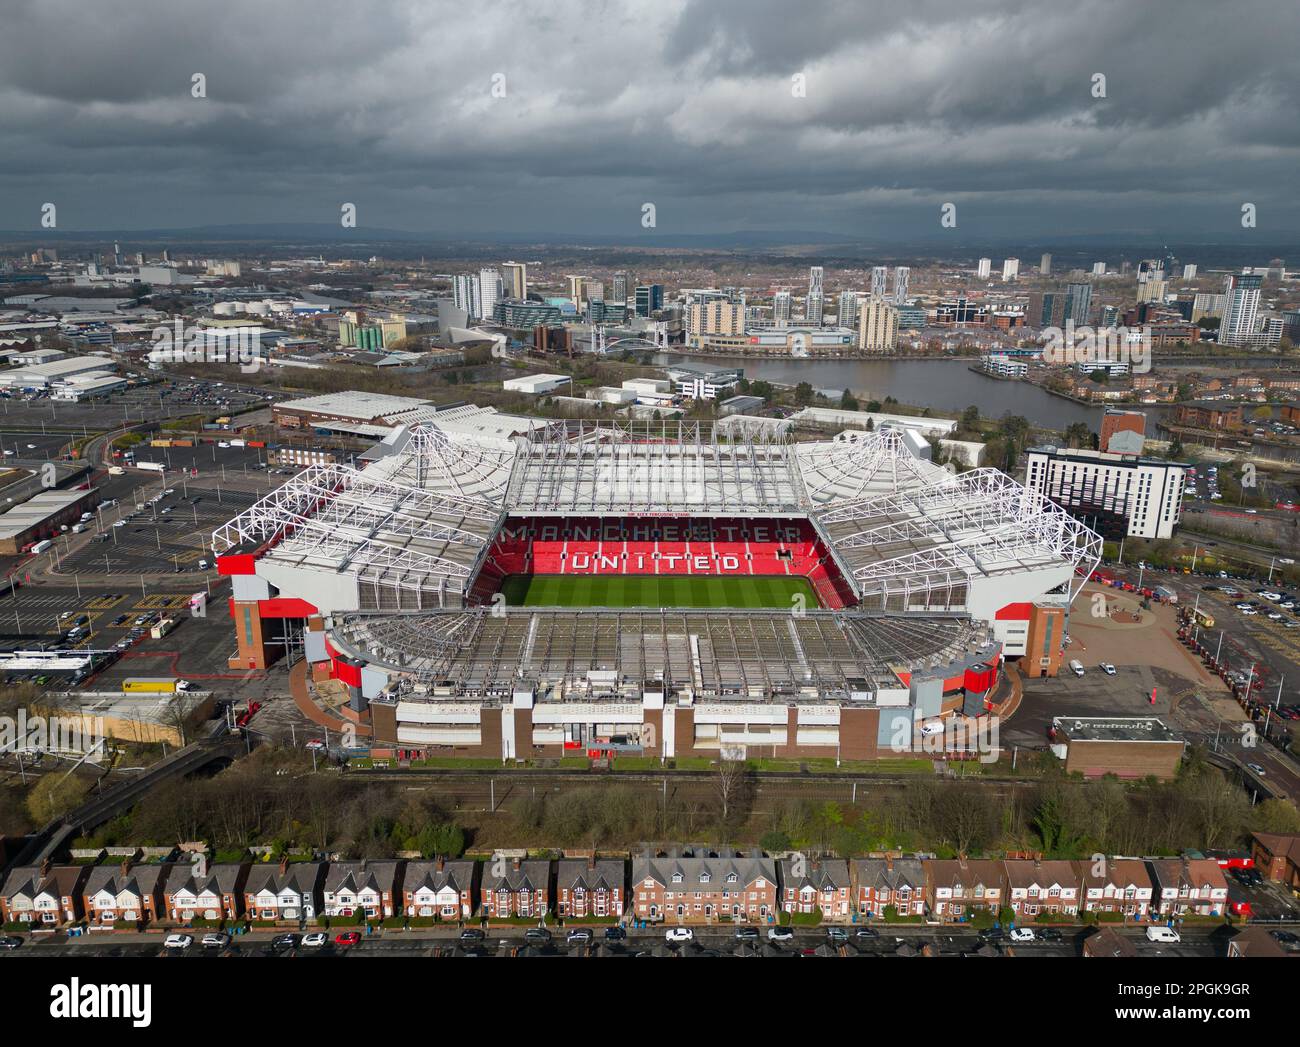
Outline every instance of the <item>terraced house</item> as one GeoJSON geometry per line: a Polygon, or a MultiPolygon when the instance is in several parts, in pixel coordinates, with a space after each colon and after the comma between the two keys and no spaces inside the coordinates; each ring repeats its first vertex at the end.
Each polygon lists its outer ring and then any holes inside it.
{"type": "Polygon", "coordinates": [[[820,911],[824,920],[831,922],[848,921],[852,917],[853,901],[849,864],[847,860],[799,856],[780,860],[779,865],[781,889],[781,908],[788,912],[809,914],[820,911]]]}
{"type": "Polygon", "coordinates": [[[475,886],[477,863],[465,860],[449,861],[439,858],[431,861],[411,861],[407,863],[402,883],[403,907],[407,917],[424,918],[434,917],[446,920],[470,919],[475,911],[475,886]]]}
{"type": "Polygon", "coordinates": [[[1151,909],[1153,894],[1153,882],[1146,863],[1140,860],[1117,858],[1082,862],[1083,886],[1084,895],[1083,906],[1085,912],[1121,913],[1135,919],[1145,918],[1151,909]]]}
{"type": "Polygon", "coordinates": [[[1148,861],[1154,887],[1153,906],[1160,916],[1174,916],[1191,912],[1197,915],[1220,915],[1226,910],[1228,890],[1225,876],[1217,862],[1209,859],[1191,859],[1185,858],[1153,859],[1148,861]]]}
{"type": "Polygon", "coordinates": [[[663,857],[644,855],[633,858],[632,888],[634,895],[634,911],[638,918],[675,924],[706,924],[720,922],[770,923],[775,921],[778,909],[777,869],[774,860],[761,856],[707,854],[698,856],[689,851],[663,857]]]}
{"type": "Polygon", "coordinates": [[[325,915],[346,917],[363,916],[368,919],[384,919],[394,915],[394,898],[400,898],[401,870],[404,863],[394,860],[362,860],[330,863],[326,871],[323,890],[323,911],[325,915]]]}
{"type": "Polygon", "coordinates": [[[495,857],[484,864],[481,882],[482,907],[483,915],[490,919],[517,917],[540,917],[549,910],[549,895],[550,862],[542,860],[528,860],[495,857]]]}
{"type": "Polygon", "coordinates": [[[83,909],[90,929],[110,929],[122,924],[132,926],[153,921],[166,913],[164,895],[165,881],[174,866],[161,864],[132,865],[130,861],[123,861],[119,866],[100,865],[91,869],[83,889],[83,909]]]}
{"type": "Polygon", "coordinates": [[[923,859],[929,912],[940,919],[953,921],[965,919],[980,911],[996,912],[1005,902],[1005,870],[1003,861],[959,858],[960,859],[923,859]]]}
{"type": "Polygon", "coordinates": [[[557,913],[563,917],[577,918],[596,917],[621,917],[624,909],[626,864],[623,859],[598,859],[594,857],[586,859],[566,859],[558,861],[556,876],[557,913]]]}
{"type": "Polygon", "coordinates": [[[857,859],[852,863],[858,913],[863,916],[880,918],[890,906],[901,916],[922,916],[926,910],[926,885],[924,864],[918,858],[888,857],[857,859]]]}
{"type": "Polygon", "coordinates": [[[317,862],[290,863],[286,860],[277,865],[255,865],[250,869],[244,888],[245,912],[251,921],[294,924],[314,920],[321,910],[320,897],[325,864],[317,862]]]}
{"type": "Polygon", "coordinates": [[[1082,877],[1077,863],[1065,860],[1015,860],[1005,862],[1007,902],[1019,918],[1032,919],[1040,915],[1075,915],[1079,910],[1082,877]]]}
{"type": "Polygon", "coordinates": [[[171,919],[186,923],[199,919],[211,921],[238,919],[244,912],[243,890],[250,866],[246,864],[218,863],[208,866],[201,874],[192,866],[177,866],[169,876],[165,888],[165,908],[171,919]]]}
{"type": "Polygon", "coordinates": [[[87,866],[53,865],[47,860],[39,866],[27,866],[11,869],[0,891],[0,909],[6,923],[21,923],[52,930],[63,924],[81,919],[83,900],[82,888],[90,870],[87,866]]]}

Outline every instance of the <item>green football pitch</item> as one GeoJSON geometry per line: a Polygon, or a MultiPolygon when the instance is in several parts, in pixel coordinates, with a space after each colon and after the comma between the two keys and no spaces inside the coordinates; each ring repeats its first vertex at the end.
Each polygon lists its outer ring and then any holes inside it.
{"type": "Polygon", "coordinates": [[[611,575],[515,575],[504,579],[501,590],[510,606],[680,608],[791,608],[794,595],[803,594],[807,609],[821,606],[807,578],[789,576],[611,575]]]}

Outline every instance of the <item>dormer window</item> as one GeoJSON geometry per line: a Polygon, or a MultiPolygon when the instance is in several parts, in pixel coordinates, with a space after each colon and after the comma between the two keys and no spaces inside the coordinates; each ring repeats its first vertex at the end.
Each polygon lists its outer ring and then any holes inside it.
{"type": "Polygon", "coordinates": [[[700,874],[700,883],[706,883],[710,882],[711,878],[710,874],[707,871],[700,874]]]}
{"type": "Polygon", "coordinates": [[[679,872],[675,872],[672,876],[672,881],[674,884],[683,882],[683,875],[679,872]]]}
{"type": "Polygon", "coordinates": [[[737,875],[734,873],[729,873],[726,878],[726,883],[733,884],[737,882],[737,875]]]}

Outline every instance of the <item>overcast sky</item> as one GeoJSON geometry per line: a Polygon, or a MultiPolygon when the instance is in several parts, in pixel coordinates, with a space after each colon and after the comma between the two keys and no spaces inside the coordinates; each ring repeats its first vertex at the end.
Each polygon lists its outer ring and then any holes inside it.
{"type": "Polygon", "coordinates": [[[643,203],[655,204],[657,231],[818,230],[893,241],[939,237],[941,204],[955,203],[959,237],[1114,235],[1278,241],[1300,232],[1300,17],[1294,0],[1096,0],[1017,2],[914,0],[886,5],[808,0],[583,0],[359,3],[355,0],[96,0],[5,0],[0,28],[0,229],[39,229],[41,204],[55,202],[60,230],[186,227],[206,224],[338,221],[342,202],[356,204],[359,226],[446,234],[571,233],[639,236],[643,203]],[[1244,202],[1257,205],[1258,229],[1240,228],[1244,202]],[[193,74],[205,74],[207,98],[192,98],[193,74]],[[1092,97],[1096,73],[1105,74],[1105,99],[1092,97]]]}

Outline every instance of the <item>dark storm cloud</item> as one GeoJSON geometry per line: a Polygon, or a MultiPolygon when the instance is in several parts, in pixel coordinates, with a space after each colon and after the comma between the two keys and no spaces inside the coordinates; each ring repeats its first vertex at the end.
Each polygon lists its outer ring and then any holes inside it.
{"type": "Polygon", "coordinates": [[[11,6],[0,40],[0,227],[33,228],[43,201],[59,203],[61,228],[157,227],[222,222],[333,222],[343,201],[357,202],[363,225],[451,232],[565,231],[639,234],[641,203],[655,202],[661,231],[798,228],[893,236],[938,235],[939,203],[955,201],[962,232],[981,236],[1161,228],[1193,236],[1236,232],[1240,202],[1258,204],[1261,233],[1300,231],[1297,185],[1300,21],[1291,2],[1253,0],[1228,6],[1181,2],[981,3],[924,0],[886,5],[755,0],[552,1],[544,5],[237,1],[218,6],[148,0],[112,3],[33,0],[11,6]],[[191,98],[192,74],[207,75],[208,98],[191,98]],[[1106,75],[1107,98],[1090,95],[1093,74],[1106,75]],[[505,98],[491,95],[496,74],[504,77],[505,98]],[[805,96],[791,94],[794,75],[803,77],[805,96]]]}

